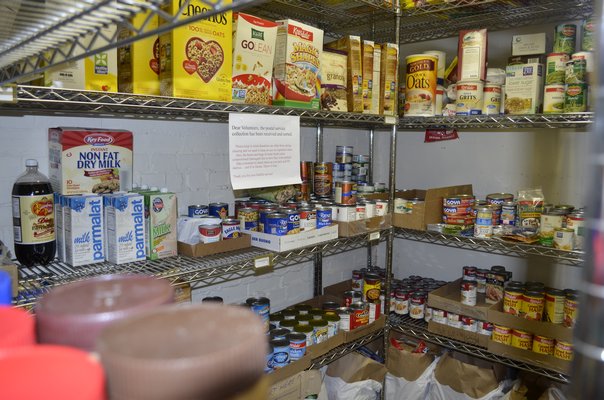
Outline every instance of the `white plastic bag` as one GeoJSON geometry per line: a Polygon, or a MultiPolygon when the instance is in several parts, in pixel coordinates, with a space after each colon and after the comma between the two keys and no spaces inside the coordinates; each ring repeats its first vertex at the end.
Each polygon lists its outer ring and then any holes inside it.
{"type": "Polygon", "coordinates": [[[402,377],[398,377],[390,373],[387,373],[385,379],[385,400],[423,400],[428,398],[430,386],[434,378],[433,373],[438,361],[437,357],[416,381],[409,381],[402,377]]]}
{"type": "Polygon", "coordinates": [[[430,386],[428,399],[433,400],[498,400],[503,399],[505,395],[504,391],[508,387],[510,383],[506,381],[501,382],[497,388],[483,396],[477,399],[472,398],[466,394],[457,392],[447,385],[441,385],[438,381],[434,380],[430,386]]]}
{"type": "Polygon", "coordinates": [[[338,377],[331,377],[326,374],[324,382],[327,392],[328,400],[379,400],[381,395],[382,384],[372,379],[349,383],[338,377]]]}

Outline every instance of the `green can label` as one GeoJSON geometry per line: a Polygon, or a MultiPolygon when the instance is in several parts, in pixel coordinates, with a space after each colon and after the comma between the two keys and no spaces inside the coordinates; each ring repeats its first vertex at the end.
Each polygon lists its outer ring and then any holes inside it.
{"type": "Polygon", "coordinates": [[[587,109],[587,84],[583,83],[578,84],[571,84],[567,85],[564,108],[564,112],[568,113],[575,112],[585,112],[587,109]]]}

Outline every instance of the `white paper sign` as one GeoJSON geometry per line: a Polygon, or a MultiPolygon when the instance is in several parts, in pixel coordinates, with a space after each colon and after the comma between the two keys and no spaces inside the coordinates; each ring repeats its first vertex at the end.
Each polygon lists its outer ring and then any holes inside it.
{"type": "Polygon", "coordinates": [[[234,190],[263,187],[267,187],[301,183],[300,172],[300,127],[299,116],[283,116],[231,113],[229,117],[229,150],[231,183],[234,190]]]}

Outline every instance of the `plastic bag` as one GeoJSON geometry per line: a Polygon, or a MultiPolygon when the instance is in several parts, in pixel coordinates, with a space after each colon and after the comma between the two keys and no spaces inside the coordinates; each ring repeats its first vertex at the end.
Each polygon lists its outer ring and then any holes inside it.
{"type": "Polygon", "coordinates": [[[416,381],[409,381],[404,378],[395,376],[390,373],[387,373],[385,379],[385,400],[424,400],[428,397],[430,386],[434,378],[433,373],[438,361],[438,357],[424,372],[416,381]]]}
{"type": "Polygon", "coordinates": [[[517,209],[516,226],[523,228],[531,228],[537,231],[539,227],[541,215],[543,211],[544,196],[541,188],[536,188],[532,189],[526,189],[518,191],[517,204],[517,209]]]}
{"type": "Polygon", "coordinates": [[[349,383],[338,377],[331,377],[327,375],[324,380],[327,391],[328,400],[379,400],[381,397],[382,384],[372,379],[349,383]]]}

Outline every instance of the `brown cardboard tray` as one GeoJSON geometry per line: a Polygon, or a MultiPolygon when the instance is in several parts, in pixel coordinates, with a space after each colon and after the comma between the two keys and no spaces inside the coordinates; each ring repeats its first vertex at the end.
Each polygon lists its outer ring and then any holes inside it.
{"type": "Polygon", "coordinates": [[[489,304],[485,302],[485,295],[480,293],[477,296],[477,304],[474,306],[469,306],[461,303],[461,288],[460,290],[461,278],[443,286],[433,291],[428,294],[428,306],[434,308],[448,311],[462,315],[471,317],[478,320],[485,321],[489,320],[489,310],[501,306],[501,302],[494,304],[489,304]]]}
{"type": "Polygon", "coordinates": [[[338,237],[349,237],[390,228],[392,224],[391,216],[389,214],[384,216],[378,216],[359,221],[345,222],[337,221],[338,227],[338,237]]]}
{"type": "Polygon", "coordinates": [[[448,337],[452,339],[458,340],[463,342],[482,347],[487,348],[489,340],[489,337],[475,332],[471,332],[458,328],[452,327],[447,325],[441,324],[431,320],[428,324],[428,331],[440,335],[448,337]]]}
{"type": "Polygon", "coordinates": [[[251,236],[247,234],[243,234],[239,237],[220,241],[212,243],[200,243],[196,245],[192,245],[182,242],[178,242],[178,254],[193,257],[202,257],[215,254],[237,250],[243,249],[251,247],[251,236]]]}
{"type": "Polygon", "coordinates": [[[493,353],[498,355],[540,367],[553,370],[564,374],[568,374],[572,363],[569,361],[562,360],[550,355],[539,354],[529,350],[521,349],[489,340],[488,345],[488,350],[493,353]]]}
{"type": "Polygon", "coordinates": [[[573,335],[572,328],[563,327],[563,325],[546,322],[530,320],[517,316],[503,312],[503,307],[501,303],[496,306],[488,310],[488,318],[489,322],[500,325],[529,332],[535,334],[568,342],[572,342],[573,335]]]}
{"type": "Polygon", "coordinates": [[[382,314],[377,320],[372,323],[355,329],[350,331],[344,332],[344,342],[349,343],[358,339],[364,336],[377,331],[384,328],[385,324],[386,317],[382,314]]]}

